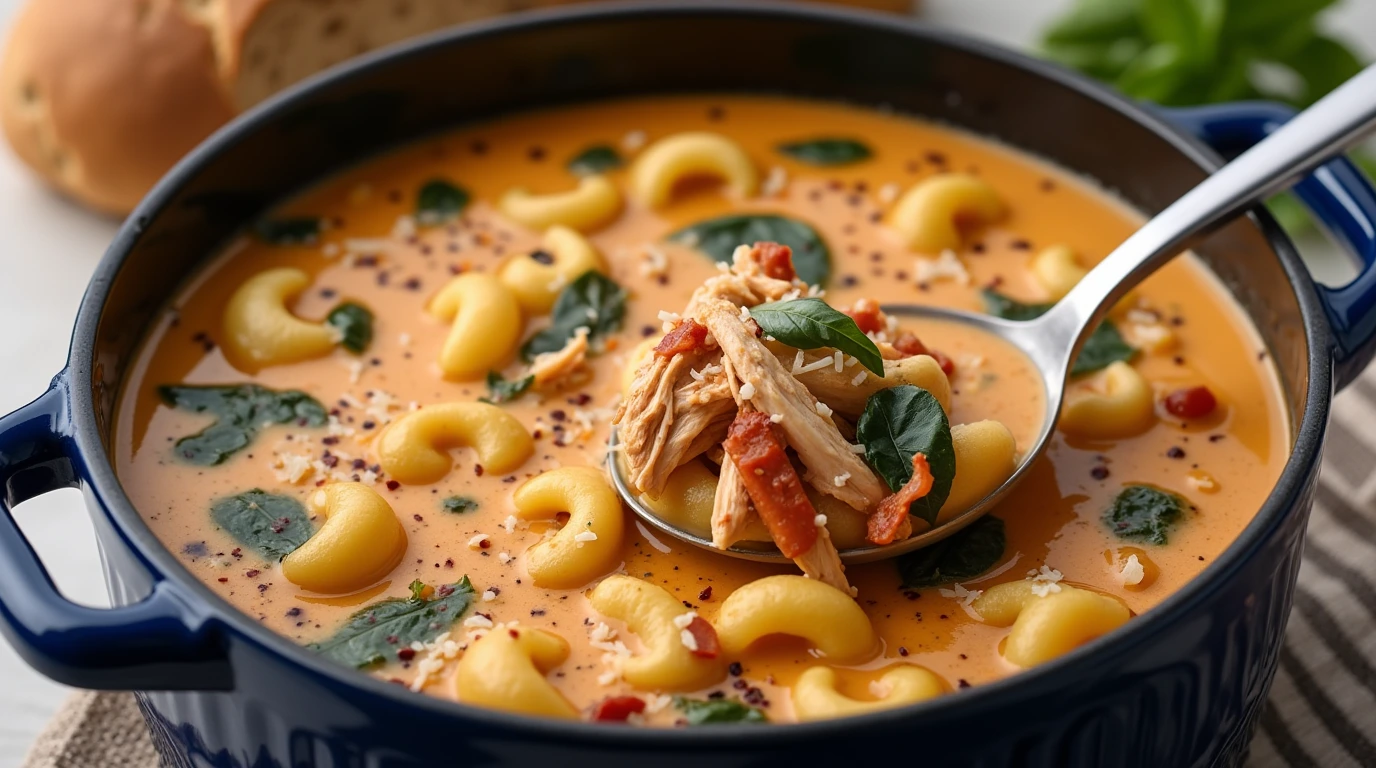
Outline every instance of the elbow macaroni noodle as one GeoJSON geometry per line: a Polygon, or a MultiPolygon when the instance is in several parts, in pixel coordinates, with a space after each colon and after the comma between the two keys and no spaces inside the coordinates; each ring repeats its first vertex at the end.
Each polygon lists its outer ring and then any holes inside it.
{"type": "Polygon", "coordinates": [[[723,603],[715,624],[723,648],[728,654],[739,655],[758,639],[770,634],[784,634],[804,638],[816,649],[831,659],[843,663],[860,662],[872,656],[877,649],[877,639],[868,617],[849,595],[822,582],[798,575],[777,575],[756,580],[738,588],[723,603]]]}
{"type": "Polygon", "coordinates": [[[981,178],[965,174],[944,174],[921,181],[900,197],[890,215],[890,223],[903,237],[909,248],[926,253],[938,253],[944,250],[959,248],[962,242],[961,225],[987,225],[1000,219],[1005,214],[1005,205],[995,189],[981,178]]]}
{"type": "Polygon", "coordinates": [[[642,204],[655,209],[664,207],[671,201],[675,186],[684,179],[695,176],[712,176],[722,178],[735,195],[742,198],[755,195],[759,182],[757,170],[745,151],[733,141],[718,134],[707,132],[683,132],[656,141],[641,153],[632,166],[630,183],[634,195],[642,204]]]}
{"type": "Polygon", "coordinates": [[[472,446],[485,470],[503,474],[516,469],[534,453],[534,442],[524,426],[515,418],[497,406],[474,402],[435,404],[407,414],[387,427],[377,441],[376,452],[382,469],[395,480],[408,484],[426,484],[438,481],[453,467],[448,449],[459,446],[472,446]]]}
{"type": "Polygon", "coordinates": [[[1006,426],[997,421],[986,420],[974,423],[951,426],[951,430],[957,469],[949,494],[938,515],[938,524],[968,509],[981,500],[1011,476],[1016,467],[1016,445],[1012,434],[1006,426]]]}
{"type": "Polygon", "coordinates": [[[691,690],[715,684],[725,677],[725,661],[721,658],[710,659],[694,655],[681,639],[683,629],[674,622],[689,612],[682,602],[661,587],[625,575],[613,575],[602,581],[588,597],[592,607],[602,614],[625,622],[630,632],[636,635],[646,650],[643,654],[625,660],[622,665],[622,677],[632,685],[645,690],[691,690]]]}
{"type": "Polygon", "coordinates": [[[832,668],[823,666],[813,667],[805,671],[792,686],[792,698],[795,714],[799,720],[805,722],[860,715],[915,704],[941,695],[945,689],[941,679],[929,671],[916,666],[903,665],[893,668],[880,677],[877,683],[888,692],[884,696],[871,700],[858,700],[841,693],[836,686],[836,673],[832,668]]]}
{"type": "Polygon", "coordinates": [[[473,643],[459,662],[455,675],[455,691],[460,701],[482,707],[528,715],[568,719],[578,719],[578,710],[545,678],[547,674],[566,660],[571,652],[568,643],[558,635],[538,629],[498,626],[473,643]]]}
{"type": "Polygon", "coordinates": [[[1103,391],[1086,390],[1072,391],[1067,394],[1059,422],[1060,429],[1068,435],[1093,439],[1113,439],[1134,436],[1150,428],[1155,419],[1154,395],[1150,383],[1128,363],[1119,361],[1108,366],[1103,375],[1103,391]]]}
{"type": "Polygon", "coordinates": [[[531,315],[546,314],[551,310],[563,286],[589,271],[607,272],[604,264],[596,249],[579,233],[563,225],[554,225],[545,233],[541,249],[552,257],[553,264],[541,264],[529,254],[518,254],[509,259],[497,273],[499,279],[509,289],[525,312],[531,315]]]}
{"type": "Polygon", "coordinates": [[[388,502],[363,483],[348,482],[328,484],[311,496],[313,511],[326,516],[323,525],[300,547],[282,561],[283,576],[298,587],[325,594],[343,594],[357,591],[378,582],[400,563],[407,547],[407,534],[388,502]]]}
{"type": "Polygon", "coordinates": [[[454,277],[432,300],[429,309],[431,315],[444,322],[453,322],[441,352],[438,363],[446,378],[466,380],[484,376],[488,371],[500,368],[515,350],[523,327],[521,309],[516,297],[496,276],[472,272],[454,277]]]}
{"type": "Polygon", "coordinates": [[[309,286],[310,278],[303,270],[292,268],[276,268],[257,273],[239,286],[228,302],[224,315],[225,345],[235,360],[254,368],[301,361],[329,354],[339,338],[333,328],[323,323],[308,322],[295,317],[287,307],[287,302],[309,286]]]}
{"type": "Polygon", "coordinates": [[[553,518],[558,512],[569,512],[569,521],[554,536],[531,546],[525,554],[527,568],[536,586],[560,589],[578,588],[614,568],[619,560],[624,530],[624,516],[619,498],[600,470],[589,467],[564,467],[539,474],[524,484],[514,493],[513,500],[518,516],[526,520],[553,518]]]}
{"type": "Polygon", "coordinates": [[[509,218],[530,229],[541,230],[556,226],[566,227],[582,232],[592,231],[615,216],[621,207],[621,196],[616,186],[603,175],[591,175],[583,178],[575,189],[564,192],[541,195],[534,194],[523,188],[515,188],[504,194],[499,203],[500,211],[509,218]]]}
{"type": "Polygon", "coordinates": [[[1031,667],[1062,655],[1126,623],[1130,617],[1128,609],[1120,602],[1110,597],[1061,583],[1057,591],[1038,597],[1030,580],[1000,584],[991,588],[974,601],[972,607],[986,623],[1001,627],[1012,626],[1003,649],[1004,659],[1023,667],[1031,667]]]}

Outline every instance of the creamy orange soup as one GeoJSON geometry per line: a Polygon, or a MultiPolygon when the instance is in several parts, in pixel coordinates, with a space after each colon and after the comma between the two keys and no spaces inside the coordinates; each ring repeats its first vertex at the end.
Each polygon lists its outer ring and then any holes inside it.
{"type": "MultiPolygon", "coordinates": [[[[518,520],[512,495],[533,478],[562,467],[604,467],[607,436],[636,347],[661,335],[703,282],[723,273],[710,257],[667,236],[688,225],[732,212],[781,214],[814,227],[831,252],[824,301],[845,311],[860,299],[984,310],[980,291],[990,288],[1027,304],[1052,298],[1029,264],[1048,247],[1067,246],[1083,268],[1092,266],[1140,224],[1141,218],[1071,174],[979,138],[909,118],[844,106],[770,97],[702,96],[624,100],[522,114],[436,136],[341,173],[283,204],[270,218],[319,220],[324,225],[304,242],[271,242],[250,232],[232,241],[176,295],[151,332],[125,386],[118,419],[117,466],[123,484],[153,531],[211,589],[270,629],[303,644],[323,643],[381,600],[409,598],[418,580],[418,601],[451,600],[410,646],[402,639],[363,671],[424,693],[535,714],[613,718],[663,725],[697,722],[708,715],[687,700],[737,702],[718,715],[729,720],[755,710],[774,723],[828,715],[824,705],[800,713],[793,686],[809,667],[835,668],[837,715],[902,698],[888,672],[911,666],[933,674],[938,694],[999,679],[1022,668],[1005,656],[1018,625],[981,615],[976,597],[998,584],[1028,581],[1040,600],[1071,592],[1106,598],[1138,616],[1186,584],[1229,545],[1264,501],[1287,456],[1288,439],[1276,379],[1257,336],[1221,287],[1190,256],[1175,260],[1145,282],[1111,320],[1133,349],[1126,364],[1149,384],[1153,402],[1148,421],[1121,437],[1084,437],[1061,428],[1026,480],[991,513],[1004,522],[1007,544],[987,568],[960,581],[905,588],[895,560],[849,566],[844,574],[877,638],[869,655],[837,661],[820,650],[821,639],[773,633],[743,650],[701,662],[709,670],[688,686],[631,684],[624,665],[651,652],[648,639],[591,606],[588,592],[614,573],[662,587],[685,607],[673,637],[696,615],[721,633],[720,606],[742,585],[799,568],[743,562],[655,534],[628,512],[619,512],[625,539],[603,572],[562,589],[534,585],[527,553],[553,536],[567,516],[518,520]],[[603,173],[623,202],[604,223],[582,225],[609,278],[629,293],[619,331],[599,335],[578,371],[499,405],[531,435],[534,455],[507,472],[486,471],[474,450],[455,442],[446,449],[450,467],[431,483],[400,483],[379,464],[378,435],[415,412],[492,396],[480,374],[456,381],[439,363],[453,323],[437,318],[431,302],[455,276],[488,272],[541,249],[543,231],[505,216],[499,201],[514,187],[539,195],[569,191],[579,183],[566,161],[599,144],[612,148],[624,163],[603,173]],[[213,506],[252,489],[294,500],[311,517],[305,535],[324,524],[317,491],[346,481],[368,485],[397,519],[405,544],[379,536],[373,547],[405,546],[387,572],[300,587],[285,575],[279,557],[215,523],[213,506]],[[373,318],[372,340],[360,355],[337,344],[304,360],[256,365],[226,352],[230,298],[253,276],[282,266],[303,270],[310,284],[285,303],[295,317],[316,324],[345,299],[366,307],[373,318]],[[304,392],[330,414],[326,425],[295,418],[246,432],[246,443],[218,463],[187,455],[179,441],[206,428],[212,418],[170,405],[158,391],[164,385],[245,385],[304,392]],[[745,151],[760,181],[748,194],[694,172],[656,208],[635,195],[631,168],[659,140],[687,131],[710,131],[745,151]],[[995,190],[1004,210],[979,222],[957,212],[960,242],[946,254],[910,248],[891,218],[907,191],[928,180],[955,175],[978,178],[995,190]],[[1126,486],[1144,485],[1182,499],[1181,513],[1158,542],[1118,537],[1103,516],[1126,486]],[[518,657],[496,653],[478,673],[461,663],[481,644],[538,630],[563,638],[568,652],[518,657]],[[780,144],[821,137],[849,138],[869,148],[868,158],[818,166],[779,151],[780,144]],[[420,189],[437,178],[469,193],[461,213],[416,217],[420,189]],[[1165,405],[1171,392],[1205,386],[1218,404],[1203,416],[1182,419],[1165,405]],[[491,683],[467,673],[512,683],[508,694],[463,694],[491,683]],[[466,576],[474,591],[467,607],[448,590],[466,576]]],[[[950,425],[994,419],[1007,426],[1021,452],[1036,437],[1041,411],[1036,381],[1019,356],[972,332],[898,319],[880,338],[911,332],[952,361],[950,425]]],[[[512,349],[496,367],[507,380],[520,380],[529,367],[512,349]]],[[[1102,370],[1075,380],[1079,397],[1110,387],[1102,370]]],[[[524,312],[521,340],[550,324],[549,316],[524,312]]],[[[1051,656],[1097,635],[1089,618],[1081,635],[1060,639],[1051,656]]],[[[715,474],[718,459],[692,458],[715,474]]]]}

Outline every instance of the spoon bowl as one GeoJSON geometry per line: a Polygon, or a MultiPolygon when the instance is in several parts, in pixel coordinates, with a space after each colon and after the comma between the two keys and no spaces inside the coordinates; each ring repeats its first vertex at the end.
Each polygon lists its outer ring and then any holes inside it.
{"type": "MultiPolygon", "coordinates": [[[[1376,67],[1371,65],[1169,205],[1110,253],[1044,315],[1028,321],[1012,321],[988,315],[922,305],[892,304],[881,307],[888,314],[958,323],[981,330],[1019,349],[1039,372],[1043,387],[1044,416],[1038,435],[1008,479],[974,505],[938,525],[891,544],[843,549],[838,552],[844,563],[863,563],[894,557],[941,541],[977,520],[1008,495],[1047,448],[1058,421],[1073,362],[1084,343],[1115,303],[1162,265],[1250,207],[1294,184],[1299,178],[1366,136],[1376,125],[1376,67]]],[[[743,559],[767,562],[789,561],[768,542],[744,542],[722,550],[707,539],[667,522],[646,506],[624,477],[622,463],[612,458],[610,468],[615,488],[632,511],[655,530],[711,551],[743,559]]],[[[616,429],[612,429],[609,456],[616,456],[616,429]]]]}

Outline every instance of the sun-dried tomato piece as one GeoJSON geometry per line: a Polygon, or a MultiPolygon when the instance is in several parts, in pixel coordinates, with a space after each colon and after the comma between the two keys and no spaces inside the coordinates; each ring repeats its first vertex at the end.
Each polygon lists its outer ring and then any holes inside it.
{"type": "Polygon", "coordinates": [[[852,308],[844,313],[854,320],[859,330],[863,333],[872,333],[886,329],[886,323],[878,302],[867,298],[863,298],[856,301],[852,308]]]}
{"type": "Polygon", "coordinates": [[[1203,418],[1213,412],[1217,406],[1217,400],[1211,391],[1204,386],[1181,389],[1172,392],[1165,398],[1164,405],[1167,411],[1178,418],[1193,419],[1203,418]]]}
{"type": "Polygon", "coordinates": [[[902,333],[892,344],[895,350],[907,357],[918,355],[927,355],[933,358],[948,378],[955,373],[955,365],[952,359],[940,352],[928,349],[915,334],[907,333],[902,333]]]}
{"type": "Polygon", "coordinates": [[[759,263],[765,275],[772,278],[789,281],[793,280],[796,275],[792,260],[791,247],[774,242],[762,241],[754,244],[751,253],[752,258],[759,263]]]}
{"type": "Polygon", "coordinates": [[[695,642],[695,646],[691,653],[697,657],[709,659],[715,658],[721,653],[721,648],[717,633],[710,623],[701,617],[695,616],[685,629],[691,634],[695,642]]]}
{"type": "Polygon", "coordinates": [[[592,717],[593,721],[610,722],[625,722],[631,714],[643,713],[647,704],[640,698],[633,696],[615,696],[602,700],[596,708],[592,717]]]}
{"type": "Polygon", "coordinates": [[[779,437],[769,416],[755,411],[741,411],[732,423],[723,445],[729,458],[735,463],[747,492],[780,551],[789,558],[799,557],[811,549],[817,540],[816,512],[805,493],[801,482],[786,453],[784,441],[779,437]]]}
{"type": "Polygon", "coordinates": [[[708,334],[708,329],[690,318],[682,319],[671,331],[669,331],[654,348],[654,353],[664,358],[671,358],[677,355],[697,351],[703,347],[708,334]]]}
{"type": "Polygon", "coordinates": [[[923,453],[915,453],[913,460],[913,476],[902,488],[881,500],[875,511],[868,519],[868,540],[878,546],[892,543],[908,518],[910,504],[926,496],[932,489],[934,481],[927,458],[923,453]]]}

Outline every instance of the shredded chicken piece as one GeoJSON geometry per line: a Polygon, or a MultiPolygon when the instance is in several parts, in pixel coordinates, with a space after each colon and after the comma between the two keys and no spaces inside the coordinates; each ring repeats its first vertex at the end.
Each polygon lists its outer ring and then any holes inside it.
{"type": "Polygon", "coordinates": [[[779,424],[807,470],[805,479],[822,493],[832,496],[858,510],[867,511],[887,494],[887,489],[869,467],[854,454],[832,420],[817,411],[815,398],[743,324],[736,306],[723,299],[708,299],[702,303],[694,317],[708,328],[720,347],[729,373],[743,382],[736,392],[738,404],[748,399],[755,409],[767,414],[781,414],[784,418],[779,424]],[[848,472],[851,479],[843,486],[837,487],[832,479],[848,472]],[[747,389],[753,390],[748,398],[743,396],[747,389]]]}
{"type": "Polygon", "coordinates": [[[844,566],[839,557],[839,553],[830,537],[829,531],[824,527],[819,527],[817,540],[812,549],[793,560],[807,576],[828,584],[850,594],[851,588],[844,574],[844,566]]]}
{"type": "Polygon", "coordinates": [[[563,382],[586,370],[585,363],[589,346],[588,339],[590,330],[586,327],[580,327],[560,350],[537,355],[531,362],[529,374],[534,376],[534,384],[536,388],[544,389],[563,382]]]}
{"type": "Polygon", "coordinates": [[[737,408],[728,383],[722,375],[698,378],[689,373],[699,365],[704,368],[714,365],[712,357],[704,357],[705,346],[691,351],[665,356],[656,353],[648,356],[635,376],[629,393],[614,416],[628,469],[628,480],[641,492],[658,498],[673,470],[721,442],[737,408]]]}
{"type": "MultiPolygon", "coordinates": [[[[760,304],[779,300],[791,291],[805,291],[807,286],[796,280],[784,280],[769,276],[750,247],[740,245],[733,254],[733,263],[729,272],[711,277],[696,289],[683,314],[686,317],[696,317],[700,306],[706,301],[716,299],[725,300],[738,307],[752,307],[760,304]]],[[[776,267],[774,273],[779,274],[776,267]]]]}
{"type": "Polygon", "coordinates": [[[743,538],[745,530],[756,515],[750,504],[750,499],[735,463],[723,458],[720,474],[716,490],[711,521],[712,539],[713,545],[720,549],[726,549],[743,538]]]}

